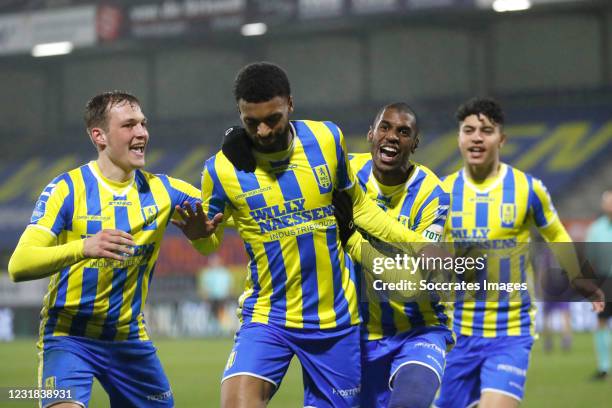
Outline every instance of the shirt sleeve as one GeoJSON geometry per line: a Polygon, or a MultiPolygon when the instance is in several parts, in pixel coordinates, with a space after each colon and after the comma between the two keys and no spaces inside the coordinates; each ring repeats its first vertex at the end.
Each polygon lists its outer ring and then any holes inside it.
{"type": "Polygon", "coordinates": [[[539,179],[533,178],[530,194],[530,210],[533,220],[539,231],[542,235],[546,242],[572,242],[572,240],[561,222],[548,191],[544,185],[539,179]]]}
{"type": "Polygon", "coordinates": [[[567,272],[570,279],[571,280],[581,276],[581,271],[576,251],[571,238],[558,216],[546,187],[540,180],[534,178],[530,195],[530,203],[532,215],[535,223],[540,233],[549,246],[561,268],[567,272]]]}
{"type": "MultiPolygon", "coordinates": [[[[206,162],[202,174],[202,179],[201,198],[203,210],[209,219],[213,218],[217,213],[224,213],[224,220],[231,219],[231,205],[217,174],[215,166],[216,155],[206,162]]],[[[202,254],[207,255],[215,251],[219,246],[222,240],[226,224],[225,220],[210,237],[200,239],[192,242],[195,249],[202,254]]]]}
{"type": "Polygon", "coordinates": [[[201,195],[200,190],[188,183],[182,180],[170,177],[168,177],[168,182],[171,192],[173,206],[178,205],[182,205],[186,201],[190,203],[193,208],[197,202],[201,202],[201,195]]]}
{"type": "MultiPolygon", "coordinates": [[[[398,221],[386,213],[371,200],[370,200],[359,186],[353,182],[351,187],[345,190],[351,197],[353,204],[353,216],[355,224],[372,236],[384,242],[401,244],[403,246],[409,243],[413,250],[416,252],[424,245],[418,243],[426,242],[421,235],[411,230],[406,228],[398,221]]],[[[350,173],[350,165],[347,159],[348,170],[350,173]]]]}
{"type": "Polygon", "coordinates": [[[61,175],[52,181],[44,188],[37,201],[30,220],[29,225],[46,231],[57,237],[63,230],[71,227],[71,222],[74,203],[74,197],[71,180],[67,175],[61,175]]]}
{"type": "Polygon", "coordinates": [[[542,230],[554,222],[559,220],[556,209],[555,209],[548,191],[542,182],[536,178],[532,178],[531,188],[529,194],[529,206],[530,213],[538,229],[542,230]]]}
{"type": "Polygon", "coordinates": [[[444,228],[446,223],[450,200],[449,194],[444,191],[440,186],[436,186],[418,210],[416,218],[418,219],[413,228],[415,232],[419,233],[425,240],[432,242],[440,242],[444,233],[444,228]]]}
{"type": "Polygon", "coordinates": [[[76,263],[85,258],[83,254],[84,240],[75,240],[62,245],[57,245],[57,238],[44,229],[36,227],[36,224],[31,224],[26,229],[21,236],[16,248],[10,258],[8,268],[10,277],[17,282],[42,278],[51,275],[68,266],[76,263]]]}
{"type": "Polygon", "coordinates": [[[368,198],[356,181],[356,175],[352,170],[344,137],[341,129],[331,122],[326,122],[327,127],[331,130],[335,140],[336,148],[337,171],[335,189],[348,192],[353,204],[353,219],[355,224],[371,236],[381,241],[403,247],[404,252],[417,252],[423,245],[417,244],[425,241],[419,234],[406,228],[398,221],[386,213],[368,198]]]}

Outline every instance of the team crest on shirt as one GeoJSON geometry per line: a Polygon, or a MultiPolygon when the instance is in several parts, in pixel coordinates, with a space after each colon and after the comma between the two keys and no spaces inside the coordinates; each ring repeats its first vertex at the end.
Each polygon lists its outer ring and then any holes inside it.
{"type": "Polygon", "coordinates": [[[501,207],[501,219],[503,227],[513,227],[516,219],[516,204],[504,203],[501,207]]]}
{"type": "Polygon", "coordinates": [[[331,178],[329,169],[326,163],[323,165],[317,166],[313,168],[314,173],[319,186],[325,189],[329,188],[331,185],[331,178]]]}
{"type": "Polygon", "coordinates": [[[147,226],[153,223],[157,217],[158,212],[159,210],[157,205],[150,205],[152,206],[148,206],[142,207],[141,212],[145,221],[143,226],[147,226]]]}

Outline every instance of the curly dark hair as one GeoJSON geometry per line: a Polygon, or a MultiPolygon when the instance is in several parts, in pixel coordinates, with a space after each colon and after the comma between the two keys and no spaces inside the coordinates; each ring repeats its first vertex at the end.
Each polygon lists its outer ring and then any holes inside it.
{"type": "Polygon", "coordinates": [[[277,65],[269,62],[255,62],[244,67],[239,71],[234,84],[234,95],[236,101],[242,100],[253,103],[265,102],[278,96],[285,97],[289,97],[291,93],[290,85],[287,75],[283,69],[277,65]]]}
{"type": "Polygon", "coordinates": [[[111,108],[124,102],[140,106],[140,102],[137,97],[125,91],[114,90],[112,91],[104,92],[95,96],[87,102],[84,114],[84,119],[86,127],[88,131],[95,127],[99,127],[106,130],[108,125],[108,113],[111,108]]]}
{"type": "Polygon", "coordinates": [[[492,122],[500,126],[504,124],[505,116],[500,104],[492,98],[484,97],[486,98],[472,98],[461,105],[458,109],[455,116],[458,122],[462,122],[467,117],[471,115],[479,115],[481,114],[485,116],[492,122]]]}

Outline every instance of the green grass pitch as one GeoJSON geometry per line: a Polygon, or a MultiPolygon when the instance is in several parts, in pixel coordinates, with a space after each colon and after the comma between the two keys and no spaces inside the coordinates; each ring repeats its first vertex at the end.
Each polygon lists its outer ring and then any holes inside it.
{"type": "MultiPolygon", "coordinates": [[[[580,334],[575,336],[574,348],[566,353],[556,350],[549,354],[542,353],[542,342],[536,342],[528,374],[527,392],[522,407],[587,407],[592,408],[612,406],[612,381],[590,382],[589,377],[594,371],[595,363],[593,353],[591,334],[580,334]]],[[[160,357],[168,375],[174,391],[176,406],[180,408],[219,406],[220,376],[232,344],[230,339],[207,340],[197,339],[187,339],[175,340],[166,339],[156,341],[160,357]]],[[[37,357],[34,339],[21,339],[11,343],[0,343],[0,388],[6,394],[6,387],[14,388],[33,387],[36,382],[37,357]]],[[[300,366],[294,361],[279,391],[272,400],[270,407],[302,407],[302,384],[300,366]]],[[[108,401],[101,387],[95,383],[90,408],[108,408],[108,401]]],[[[12,403],[7,401],[6,396],[0,396],[0,408],[17,408],[34,406],[31,401],[12,403]]]]}

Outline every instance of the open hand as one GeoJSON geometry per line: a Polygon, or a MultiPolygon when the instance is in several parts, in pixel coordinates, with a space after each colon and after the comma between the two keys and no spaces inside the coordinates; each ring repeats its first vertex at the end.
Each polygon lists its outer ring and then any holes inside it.
{"type": "Polygon", "coordinates": [[[178,205],[175,208],[181,219],[171,219],[172,223],[179,228],[188,239],[193,241],[201,238],[205,238],[211,236],[216,231],[217,227],[223,220],[223,214],[221,213],[216,214],[212,219],[209,219],[203,210],[201,202],[196,203],[195,212],[188,201],[185,201],[182,207],[178,205]]]}

